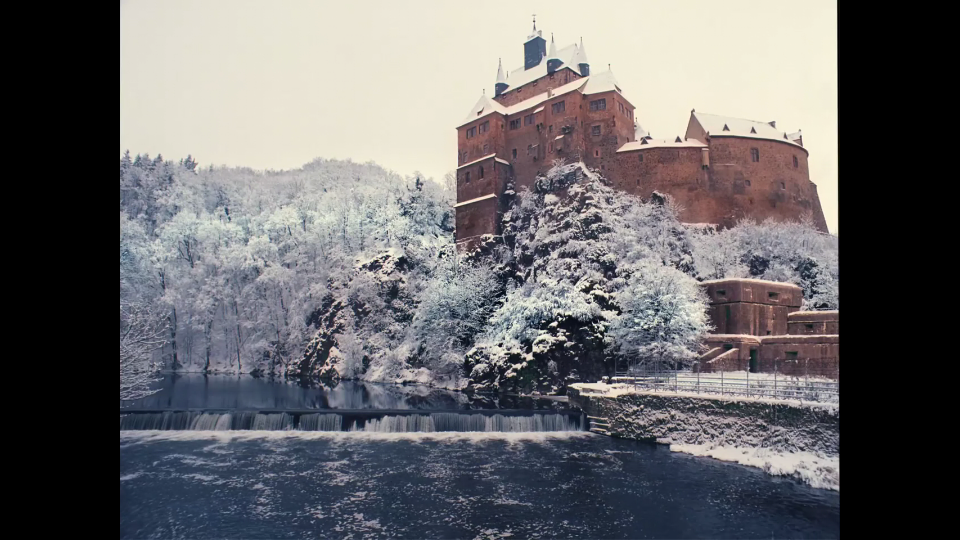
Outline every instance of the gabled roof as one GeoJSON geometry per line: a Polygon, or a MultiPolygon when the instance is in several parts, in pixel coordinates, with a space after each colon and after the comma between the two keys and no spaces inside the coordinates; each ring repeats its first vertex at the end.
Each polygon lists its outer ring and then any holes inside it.
{"type": "Polygon", "coordinates": [[[483,95],[474,106],[464,121],[459,124],[458,127],[491,113],[498,112],[504,115],[506,109],[502,105],[491,99],[485,95],[483,95]]]}
{"type": "Polygon", "coordinates": [[[700,125],[711,137],[730,136],[774,140],[785,142],[799,146],[793,139],[784,139],[785,132],[776,128],[768,122],[756,121],[695,112],[691,112],[692,115],[700,125]]]}
{"type": "MultiPolygon", "coordinates": [[[[507,90],[508,92],[547,75],[547,68],[545,59],[541,59],[540,63],[535,67],[525,70],[523,65],[508,73],[507,83],[509,86],[507,90]]],[[[577,51],[577,44],[572,44],[557,51],[556,56],[562,63],[562,67],[569,68],[580,76],[579,66],[571,62],[577,51]]]]}
{"type": "Polygon", "coordinates": [[[585,95],[611,91],[623,92],[620,89],[611,69],[607,71],[593,75],[588,78],[588,82],[583,91],[585,95]]]}

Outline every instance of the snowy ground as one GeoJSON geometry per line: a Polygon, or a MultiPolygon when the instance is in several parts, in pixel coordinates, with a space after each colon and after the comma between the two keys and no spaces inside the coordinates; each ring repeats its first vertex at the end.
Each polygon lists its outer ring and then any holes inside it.
{"type": "Polygon", "coordinates": [[[794,477],[816,488],[840,490],[839,475],[840,457],[829,457],[808,452],[781,452],[764,448],[751,448],[717,445],[670,444],[670,451],[679,452],[726,461],[759,468],[772,475],[794,477]]]}

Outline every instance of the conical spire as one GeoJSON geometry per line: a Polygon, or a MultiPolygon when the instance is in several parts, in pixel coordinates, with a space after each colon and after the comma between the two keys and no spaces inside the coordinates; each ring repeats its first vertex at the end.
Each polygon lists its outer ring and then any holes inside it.
{"type": "Polygon", "coordinates": [[[589,64],[583,43],[582,36],[580,42],[577,54],[576,64],[589,64]]]}
{"type": "Polygon", "coordinates": [[[554,40],[552,32],[551,34],[551,41],[549,51],[547,57],[548,59],[552,59],[557,58],[557,49],[554,40]]]}
{"type": "Polygon", "coordinates": [[[496,82],[499,83],[504,83],[506,82],[506,78],[504,74],[504,72],[502,68],[502,59],[500,59],[498,63],[498,70],[496,82]]]}

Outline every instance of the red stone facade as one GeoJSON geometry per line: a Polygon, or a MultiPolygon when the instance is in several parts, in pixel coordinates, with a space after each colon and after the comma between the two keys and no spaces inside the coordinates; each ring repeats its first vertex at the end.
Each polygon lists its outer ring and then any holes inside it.
{"type": "MultiPolygon", "coordinates": [[[[634,105],[624,97],[611,72],[583,76],[579,67],[563,64],[551,74],[538,64],[530,74],[544,74],[531,79],[521,70],[515,88],[507,82],[497,87],[506,89],[491,100],[483,97],[469,119],[458,127],[458,197],[457,238],[458,244],[481,234],[499,234],[499,220],[480,218],[481,212],[461,203],[492,193],[499,200],[507,181],[514,178],[518,189],[533,184],[537,174],[547,171],[554,160],[581,161],[607,178],[618,188],[646,199],[656,192],[670,195],[682,207],[681,220],[690,223],[710,223],[728,227],[745,218],[793,221],[809,218],[821,231],[828,231],[815,186],[809,179],[808,152],[802,147],[802,136],[778,132],[774,122],[765,123],[734,119],[706,127],[721,118],[692,112],[684,137],[657,142],[637,129],[634,105]],[[477,160],[490,157],[505,161],[494,178],[490,178],[488,165],[477,160]],[[483,182],[479,182],[480,167],[484,167],[483,182]],[[595,105],[602,99],[605,107],[595,105]]],[[[504,209],[486,203],[491,212],[500,213],[504,209]]],[[[575,45],[563,50],[577,50],[575,45]]]]}
{"type": "Polygon", "coordinates": [[[702,284],[709,299],[708,313],[716,332],[707,336],[704,342],[706,350],[695,367],[702,372],[728,371],[776,372],[788,375],[839,378],[839,311],[798,311],[802,301],[802,290],[793,284],[750,279],[711,280],[702,284]]]}

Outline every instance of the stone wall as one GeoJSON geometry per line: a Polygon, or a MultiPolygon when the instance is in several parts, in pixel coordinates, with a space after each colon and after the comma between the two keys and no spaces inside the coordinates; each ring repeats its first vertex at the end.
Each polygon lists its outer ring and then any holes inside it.
{"type": "Polygon", "coordinates": [[[609,425],[608,433],[615,437],[681,444],[712,444],[742,447],[767,448],[779,451],[799,451],[820,453],[830,456],[839,456],[839,406],[833,405],[738,398],[691,397],[664,393],[645,393],[625,394],[614,397],[586,394],[574,385],[566,390],[571,403],[579,407],[589,416],[607,418],[609,425]]]}

